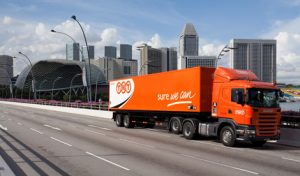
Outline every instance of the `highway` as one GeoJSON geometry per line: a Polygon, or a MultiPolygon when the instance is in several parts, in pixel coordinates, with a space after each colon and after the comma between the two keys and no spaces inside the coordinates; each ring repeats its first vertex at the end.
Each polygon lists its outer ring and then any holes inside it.
{"type": "Polygon", "coordinates": [[[188,176],[211,175],[272,175],[285,176],[300,175],[300,148],[292,147],[269,143],[262,147],[255,148],[249,144],[241,144],[237,147],[231,148],[226,147],[213,139],[199,139],[190,141],[185,139],[180,135],[170,134],[166,130],[138,128],[131,129],[117,128],[112,119],[107,119],[29,108],[0,104],[0,154],[17,176],[28,175],[32,176],[39,175],[70,175],[87,176],[91,175],[98,176],[154,176],[188,176]]]}

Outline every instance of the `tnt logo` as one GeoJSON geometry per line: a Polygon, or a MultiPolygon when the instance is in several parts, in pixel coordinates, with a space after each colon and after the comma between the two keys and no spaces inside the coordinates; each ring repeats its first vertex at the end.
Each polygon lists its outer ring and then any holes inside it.
{"type": "Polygon", "coordinates": [[[121,81],[123,82],[118,82],[116,88],[117,93],[119,94],[130,93],[131,89],[131,85],[130,81],[121,81]]]}

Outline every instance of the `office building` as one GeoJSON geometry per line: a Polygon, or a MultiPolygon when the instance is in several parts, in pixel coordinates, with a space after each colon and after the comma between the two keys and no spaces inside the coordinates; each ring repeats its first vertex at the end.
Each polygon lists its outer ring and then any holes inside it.
{"type": "Polygon", "coordinates": [[[70,44],[66,44],[66,60],[70,60],[79,61],[80,59],[80,47],[79,43],[74,43],[70,44]]]}
{"type": "Polygon", "coordinates": [[[104,56],[110,58],[117,58],[117,48],[114,46],[105,46],[104,56]]]}
{"type": "Polygon", "coordinates": [[[132,60],[132,45],[126,44],[120,44],[120,58],[127,60],[132,60]]]}
{"type": "Polygon", "coordinates": [[[161,48],[162,56],[162,71],[178,70],[177,69],[177,51],[175,47],[170,47],[172,48],[161,48]]]}
{"type": "Polygon", "coordinates": [[[217,57],[215,56],[185,56],[186,63],[185,68],[189,68],[198,66],[207,67],[216,67],[217,61],[217,57]]]}
{"type": "Polygon", "coordinates": [[[138,71],[137,72],[138,67],[137,60],[129,60],[112,58],[108,57],[103,57],[105,58],[100,58],[96,60],[92,60],[91,62],[98,67],[104,74],[106,82],[107,81],[113,80],[116,79],[123,78],[131,76],[136,76],[138,71]]]}
{"type": "Polygon", "coordinates": [[[152,48],[153,47],[146,45],[148,44],[143,44],[137,48],[140,52],[140,66],[139,75],[142,75],[155,73],[162,72],[162,52],[160,49],[152,48]]]}
{"type": "Polygon", "coordinates": [[[230,46],[238,49],[230,50],[230,55],[231,67],[237,69],[252,70],[260,80],[267,82],[272,82],[276,81],[276,40],[271,40],[249,39],[232,39],[230,42],[230,46]]]}
{"type": "MultiPolygon", "coordinates": [[[[195,28],[192,23],[186,23],[180,35],[179,40],[179,52],[178,69],[183,69],[188,67],[185,66],[189,65],[193,65],[194,64],[189,64],[187,58],[190,56],[198,56],[199,48],[199,41],[198,43],[199,38],[195,28]]],[[[196,58],[194,58],[190,60],[194,60],[196,58]]]]}
{"type": "MultiPolygon", "coordinates": [[[[86,46],[82,46],[81,51],[82,49],[82,57],[81,55],[82,61],[84,60],[88,60],[88,53],[87,48],[86,46]]],[[[89,44],[88,50],[89,48],[89,55],[90,59],[94,59],[95,57],[95,51],[94,46],[90,45],[89,44]]]]}
{"type": "Polygon", "coordinates": [[[13,58],[11,56],[5,55],[0,55],[0,85],[10,85],[11,83],[11,79],[13,76],[13,58]]]}

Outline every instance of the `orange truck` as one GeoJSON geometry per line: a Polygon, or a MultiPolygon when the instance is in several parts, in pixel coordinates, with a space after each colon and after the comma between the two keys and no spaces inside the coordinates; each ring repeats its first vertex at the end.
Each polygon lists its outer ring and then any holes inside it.
{"type": "Polygon", "coordinates": [[[178,134],[182,133],[185,138],[192,139],[197,135],[206,136],[217,136],[225,146],[234,146],[237,141],[249,141],[256,145],[262,145],[268,140],[277,140],[280,136],[280,131],[279,127],[281,118],[281,110],[279,106],[279,102],[280,90],[272,83],[268,83],[259,81],[253,72],[246,70],[239,70],[220,67],[216,68],[198,67],[133,77],[109,81],[109,110],[114,111],[113,118],[117,126],[122,127],[131,128],[137,126],[141,126],[153,127],[158,124],[164,126],[171,132],[178,134]]]}

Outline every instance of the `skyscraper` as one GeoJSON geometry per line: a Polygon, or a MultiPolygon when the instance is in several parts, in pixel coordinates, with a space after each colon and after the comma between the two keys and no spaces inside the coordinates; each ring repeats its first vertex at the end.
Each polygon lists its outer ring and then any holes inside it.
{"type": "Polygon", "coordinates": [[[138,47],[138,50],[140,50],[140,68],[139,75],[149,74],[161,72],[162,70],[162,52],[160,49],[152,48],[153,47],[146,45],[148,44],[143,44],[143,45],[138,47]]]}
{"type": "Polygon", "coordinates": [[[237,69],[252,70],[260,80],[267,82],[272,82],[276,81],[276,40],[271,40],[249,39],[232,39],[230,42],[230,46],[238,49],[230,50],[230,55],[231,67],[237,69]]]}
{"type": "Polygon", "coordinates": [[[126,44],[120,44],[120,58],[127,60],[132,60],[132,45],[126,44]]]}
{"type": "Polygon", "coordinates": [[[71,44],[66,44],[66,59],[69,60],[74,60],[79,61],[80,59],[80,47],[79,43],[73,43],[71,44]]]}
{"type": "Polygon", "coordinates": [[[105,50],[104,55],[106,57],[113,58],[117,58],[117,48],[114,46],[105,46],[105,50]]]}
{"type": "Polygon", "coordinates": [[[0,55],[0,85],[10,85],[11,81],[10,81],[13,76],[13,58],[11,56],[5,55],[0,55]]]}
{"type": "Polygon", "coordinates": [[[180,56],[198,56],[198,35],[192,23],[186,23],[180,35],[179,44],[179,52],[180,56]]]}
{"type": "MultiPolygon", "coordinates": [[[[82,48],[82,57],[81,55],[82,61],[84,60],[87,60],[88,59],[88,55],[87,48],[86,46],[82,46],[81,50],[82,48]]],[[[94,59],[95,57],[95,53],[94,46],[90,45],[88,46],[89,48],[88,47],[89,51],[89,55],[90,59],[94,59]]]]}
{"type": "Polygon", "coordinates": [[[217,57],[215,56],[186,56],[186,68],[197,67],[195,66],[211,67],[216,67],[217,59],[217,57]]]}
{"type": "Polygon", "coordinates": [[[172,48],[161,48],[162,56],[162,71],[178,70],[177,69],[177,51],[175,47],[170,47],[172,48]]]}

